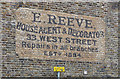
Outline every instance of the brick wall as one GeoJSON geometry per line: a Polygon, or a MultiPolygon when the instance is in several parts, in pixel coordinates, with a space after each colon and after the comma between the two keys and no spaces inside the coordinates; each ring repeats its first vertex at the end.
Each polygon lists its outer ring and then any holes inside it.
{"type": "MultiPolygon", "coordinates": [[[[2,70],[2,41],[1,43],[2,36],[2,32],[1,34],[2,30],[2,26],[1,28],[2,24],[2,16],[0,13],[0,78],[2,77],[2,72],[1,74],[2,70]]],[[[0,6],[0,12],[1,13],[1,9],[2,10],[0,6]]]]}
{"type": "Polygon", "coordinates": [[[65,77],[69,76],[76,77],[118,77],[118,4],[116,3],[102,3],[80,2],[54,2],[50,3],[46,2],[34,3],[29,2],[24,4],[25,3],[20,2],[18,3],[1,3],[2,13],[2,26],[0,29],[0,38],[2,35],[2,45],[0,45],[2,50],[3,51],[0,51],[2,54],[2,77],[47,77],[56,77],[58,73],[54,72],[53,71],[53,67],[59,65],[59,66],[63,66],[66,68],[66,72],[62,72],[61,75],[61,77],[65,77]],[[16,30],[14,29],[15,25],[15,17],[14,13],[19,7],[23,7],[35,9],[40,9],[42,10],[62,12],[71,14],[84,15],[103,18],[102,19],[106,22],[107,27],[106,28],[106,33],[105,37],[106,43],[105,42],[106,48],[106,52],[105,59],[102,63],[96,62],[98,63],[88,62],[68,61],[60,61],[48,60],[48,61],[36,59],[20,59],[18,55],[15,50],[16,46],[15,42],[15,36],[16,30]],[[88,74],[86,75],[83,74],[84,70],[88,71],[88,74]],[[2,33],[1,31],[2,29],[2,33]]]}

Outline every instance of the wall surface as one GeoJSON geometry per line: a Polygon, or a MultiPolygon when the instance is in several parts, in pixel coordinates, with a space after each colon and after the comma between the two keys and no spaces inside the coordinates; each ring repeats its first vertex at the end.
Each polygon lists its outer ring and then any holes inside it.
{"type": "MultiPolygon", "coordinates": [[[[1,23],[2,19],[2,15],[0,14],[1,16],[0,17],[0,23],[1,21],[0,26],[0,79],[2,76],[2,41],[1,43],[2,37],[2,32],[1,34],[2,30],[2,26],[1,28],[2,24],[2,21],[1,23]]],[[[0,6],[0,13],[1,13],[2,10],[0,6]]]]}
{"type": "Polygon", "coordinates": [[[53,71],[53,67],[58,65],[61,66],[65,67],[65,72],[61,72],[61,77],[118,77],[118,52],[118,3],[104,3],[100,2],[96,3],[88,2],[41,2],[37,3],[33,2],[27,2],[25,3],[20,2],[16,3],[2,3],[0,4],[2,13],[0,16],[2,16],[2,20],[0,21],[2,24],[0,27],[0,39],[2,39],[0,42],[0,53],[2,57],[2,77],[57,77],[57,73],[53,71]],[[20,58],[18,54],[17,52],[16,54],[16,29],[13,28],[16,26],[16,19],[15,12],[20,8],[26,8],[43,10],[48,11],[53,11],[66,13],[79,15],[83,15],[95,17],[102,18],[106,25],[105,30],[105,59],[100,62],[90,62],[72,61],[52,60],[44,60],[33,58],[32,59],[28,58],[20,58]],[[86,71],[89,73],[85,74],[84,75],[84,71],[86,71]]]}

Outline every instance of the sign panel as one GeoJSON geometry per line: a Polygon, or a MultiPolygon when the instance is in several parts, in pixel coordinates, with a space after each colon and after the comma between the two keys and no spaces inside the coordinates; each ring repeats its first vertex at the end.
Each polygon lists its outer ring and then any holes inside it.
{"type": "Polygon", "coordinates": [[[65,72],[65,67],[54,67],[54,72],[65,72]]]}
{"type": "Polygon", "coordinates": [[[102,61],[103,58],[104,60],[105,50],[105,24],[101,19],[101,18],[96,17],[92,17],[88,16],[71,14],[58,12],[41,10],[35,9],[24,8],[20,8],[15,12],[16,16],[16,28],[15,26],[16,32],[16,53],[18,53],[19,57],[26,58],[34,58],[46,60],[55,60],[74,61],[85,61],[89,62],[102,61]]]}

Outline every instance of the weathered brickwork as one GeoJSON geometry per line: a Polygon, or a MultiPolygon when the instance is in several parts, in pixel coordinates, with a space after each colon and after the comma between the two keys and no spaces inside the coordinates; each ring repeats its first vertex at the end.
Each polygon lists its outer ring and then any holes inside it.
{"type": "Polygon", "coordinates": [[[17,3],[2,3],[0,4],[1,8],[0,16],[2,16],[2,20],[0,20],[0,21],[2,24],[0,27],[0,40],[1,38],[0,45],[0,52],[2,55],[2,77],[32,77],[56,77],[57,75],[57,73],[53,71],[53,67],[56,66],[64,66],[66,70],[64,71],[66,72],[61,72],[61,77],[65,77],[69,76],[74,77],[118,77],[118,3],[106,3],[98,2],[100,3],[84,2],[51,2],[53,3],[48,2],[44,2],[34,3],[30,2],[24,3],[21,2],[17,3]],[[16,53],[15,48],[16,50],[16,42],[15,40],[16,30],[14,29],[16,20],[15,19],[15,12],[19,7],[26,8],[37,9],[49,11],[54,11],[68,13],[70,14],[83,15],[95,17],[99,17],[103,19],[106,24],[105,31],[105,50],[106,48],[105,55],[105,59],[102,63],[96,62],[84,62],[72,61],[50,60],[30,59],[22,59],[18,57],[20,56],[16,53]],[[87,70],[88,74],[84,74],[83,72],[87,70]]]}
{"type": "MultiPolygon", "coordinates": [[[[1,34],[2,30],[2,26],[1,28],[2,24],[2,16],[0,13],[0,73],[0,77],[2,77],[2,72],[1,74],[2,70],[2,41],[1,43],[2,36],[2,32],[1,34]]],[[[0,6],[0,12],[1,13],[1,9],[2,10],[0,6]]]]}

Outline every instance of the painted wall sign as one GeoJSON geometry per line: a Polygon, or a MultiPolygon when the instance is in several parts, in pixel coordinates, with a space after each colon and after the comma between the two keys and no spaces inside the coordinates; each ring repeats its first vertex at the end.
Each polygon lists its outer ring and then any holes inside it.
{"type": "Polygon", "coordinates": [[[20,8],[15,12],[16,16],[16,28],[15,26],[16,32],[16,52],[20,57],[29,58],[34,58],[46,60],[56,60],[75,61],[86,61],[90,62],[95,61],[102,61],[100,60],[104,59],[105,51],[105,24],[100,18],[87,16],[81,15],[70,14],[58,12],[41,10],[35,9],[24,8],[20,8]]]}

